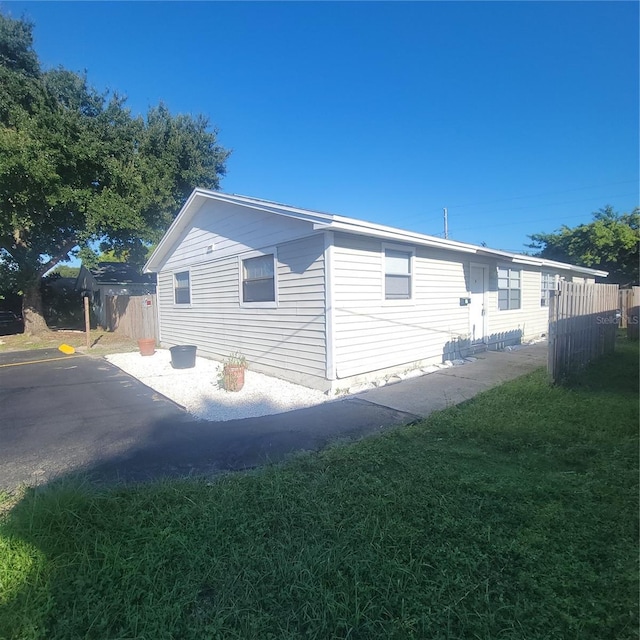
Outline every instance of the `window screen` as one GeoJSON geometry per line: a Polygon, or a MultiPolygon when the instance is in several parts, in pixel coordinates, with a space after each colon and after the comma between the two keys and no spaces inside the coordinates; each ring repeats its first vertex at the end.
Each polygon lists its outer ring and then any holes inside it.
{"type": "Polygon", "coordinates": [[[385,299],[389,300],[400,299],[411,299],[411,253],[397,250],[385,249],[385,299]]]}
{"type": "Polygon", "coordinates": [[[189,271],[174,273],[174,294],[175,304],[190,304],[190,276],[189,271]]]}
{"type": "Polygon", "coordinates": [[[242,261],[242,282],[243,302],[275,302],[274,254],[267,254],[269,255],[260,256],[253,258],[249,258],[242,261]]]}

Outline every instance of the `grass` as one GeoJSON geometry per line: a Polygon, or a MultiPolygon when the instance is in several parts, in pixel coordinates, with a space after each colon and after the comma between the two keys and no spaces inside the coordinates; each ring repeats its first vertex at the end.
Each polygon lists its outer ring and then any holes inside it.
{"type": "Polygon", "coordinates": [[[602,360],[577,379],[571,388],[549,387],[541,370],[414,425],[351,445],[338,445],[319,454],[301,456],[286,464],[216,480],[168,481],[131,487],[97,488],[84,481],[69,481],[3,498],[5,507],[0,533],[0,638],[95,639],[396,639],[625,639],[638,637],[638,345],[622,340],[614,357],[602,360]]]}
{"type": "Polygon", "coordinates": [[[90,349],[86,352],[86,335],[85,331],[54,330],[33,336],[25,334],[0,335],[0,354],[5,352],[51,348],[57,349],[61,344],[67,344],[84,351],[90,355],[101,356],[111,353],[137,350],[137,341],[119,334],[98,329],[90,331],[90,349]]]}

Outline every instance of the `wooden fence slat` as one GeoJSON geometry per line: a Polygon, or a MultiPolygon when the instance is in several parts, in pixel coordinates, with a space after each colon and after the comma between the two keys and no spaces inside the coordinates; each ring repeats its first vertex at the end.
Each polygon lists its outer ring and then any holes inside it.
{"type": "Polygon", "coordinates": [[[640,327],[640,321],[639,317],[640,307],[640,287],[635,286],[630,288],[620,290],[619,294],[620,326],[627,329],[627,336],[631,339],[638,340],[640,327]]]}
{"type": "Polygon", "coordinates": [[[618,285],[573,283],[561,281],[550,302],[548,374],[552,382],[558,382],[582,368],[591,361],[605,354],[613,352],[617,327],[616,311],[619,304],[618,285]]]}
{"type": "Polygon", "coordinates": [[[108,330],[125,335],[133,339],[148,338],[158,339],[157,308],[157,298],[156,294],[135,296],[106,296],[105,301],[108,330]]]}

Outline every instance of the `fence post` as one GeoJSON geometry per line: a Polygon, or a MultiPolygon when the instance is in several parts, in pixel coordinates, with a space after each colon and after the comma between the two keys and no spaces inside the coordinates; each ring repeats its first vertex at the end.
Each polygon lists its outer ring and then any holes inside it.
{"type": "Polygon", "coordinates": [[[638,340],[640,336],[640,286],[635,286],[626,291],[626,313],[627,337],[632,340],[638,340]]]}
{"type": "Polygon", "coordinates": [[[557,316],[559,291],[557,289],[550,292],[549,310],[548,351],[548,364],[547,368],[548,372],[548,376],[551,383],[555,383],[555,376],[557,361],[556,353],[557,337],[557,316]]]}
{"type": "Polygon", "coordinates": [[[90,348],[90,320],[89,301],[89,297],[84,295],[84,315],[85,321],[86,343],[86,347],[88,351],[90,348]]]}

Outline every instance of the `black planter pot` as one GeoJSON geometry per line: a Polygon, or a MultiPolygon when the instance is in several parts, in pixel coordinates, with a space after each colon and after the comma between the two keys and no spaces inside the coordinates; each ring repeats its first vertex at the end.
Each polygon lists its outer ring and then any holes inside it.
{"type": "Polygon", "coordinates": [[[179,345],[170,347],[171,359],[172,368],[179,369],[193,368],[195,365],[196,352],[197,348],[195,345],[179,345]]]}

